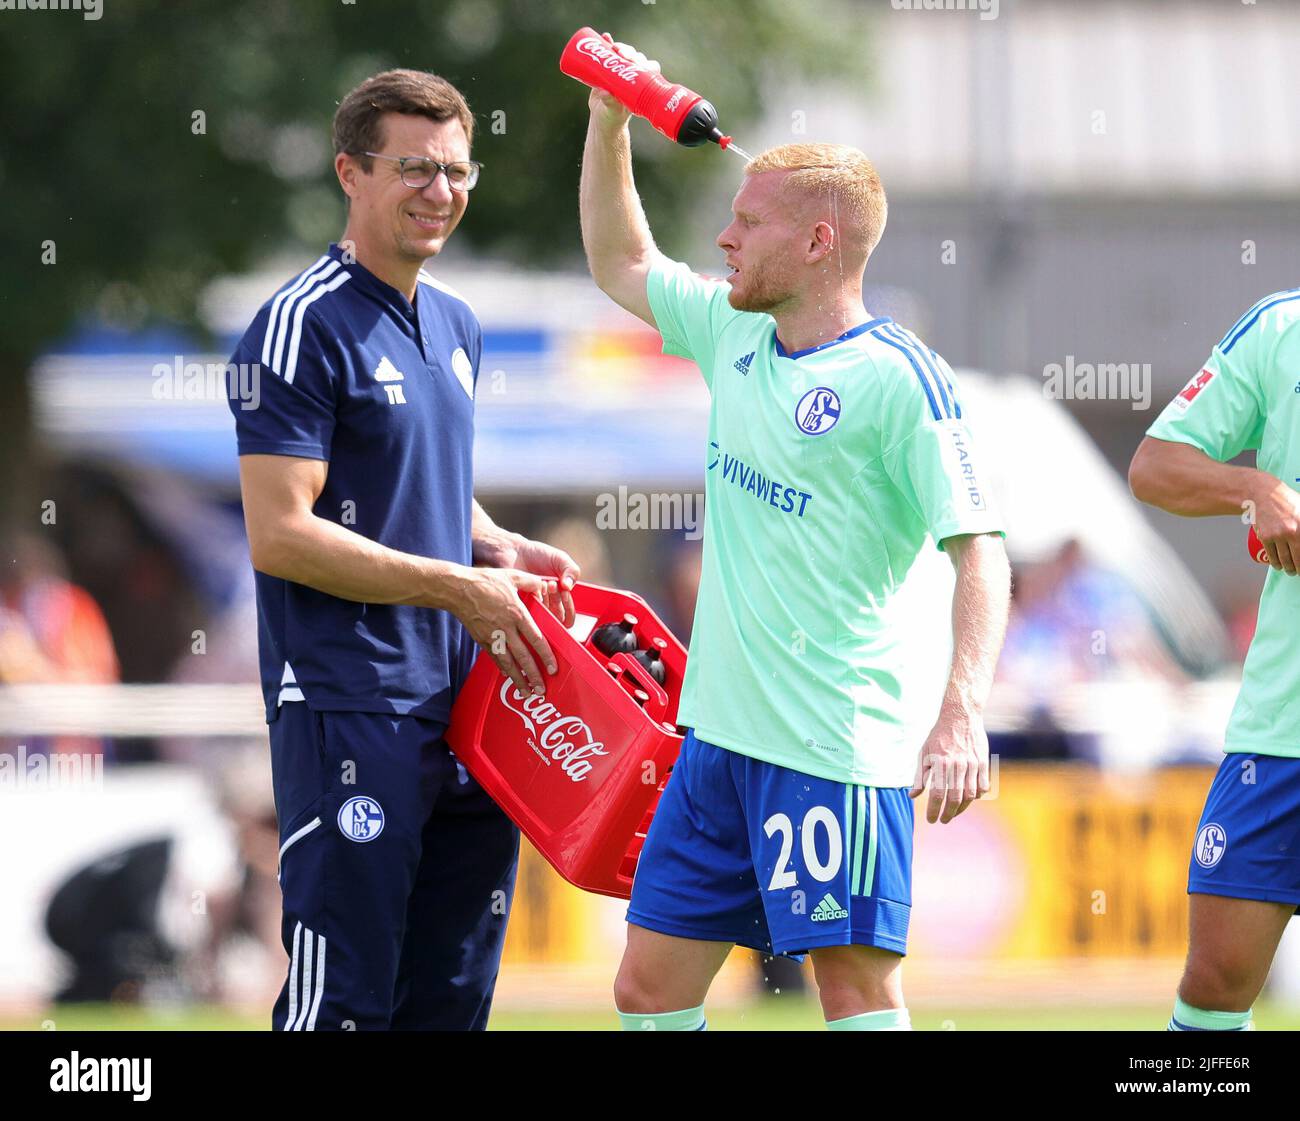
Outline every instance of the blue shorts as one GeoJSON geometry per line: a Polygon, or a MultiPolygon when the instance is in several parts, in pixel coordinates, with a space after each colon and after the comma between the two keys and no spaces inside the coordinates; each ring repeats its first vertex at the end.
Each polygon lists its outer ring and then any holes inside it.
{"type": "Polygon", "coordinates": [[[853,944],[872,945],[904,955],[910,914],[913,811],[907,788],[870,788],[819,778],[698,741],[689,731],[652,822],[637,869],[627,917],[629,923],[672,936],[735,943],[767,953],[793,955],[821,947],[853,944]]]}
{"type": "Polygon", "coordinates": [[[1291,904],[1300,909],[1300,759],[1233,752],[1225,757],[1212,783],[1200,821],[1190,864],[1188,892],[1291,904]]]}

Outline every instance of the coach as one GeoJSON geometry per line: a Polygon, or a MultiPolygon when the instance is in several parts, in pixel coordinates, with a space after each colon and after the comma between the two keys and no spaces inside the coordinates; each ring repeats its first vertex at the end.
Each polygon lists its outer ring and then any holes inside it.
{"type": "Polygon", "coordinates": [[[282,937],[291,963],[272,1018],[277,1030],[482,1029],[486,1025],[513,891],[519,833],[452,756],[443,738],[452,704],[480,645],[521,689],[543,692],[555,659],[520,597],[538,596],[569,625],[577,566],[564,552],[499,529],[471,496],[474,395],[482,348],[481,324],[464,298],[421,269],[443,246],[462,218],[481,167],[469,158],[474,122],[464,96],[442,78],[410,69],[375,74],[346,96],[334,117],[335,170],[350,207],[344,235],[313,266],[284,285],[257,313],[230,360],[260,368],[260,404],[247,410],[233,396],[244,510],[257,586],[260,661],[281,845],[282,937]]]}

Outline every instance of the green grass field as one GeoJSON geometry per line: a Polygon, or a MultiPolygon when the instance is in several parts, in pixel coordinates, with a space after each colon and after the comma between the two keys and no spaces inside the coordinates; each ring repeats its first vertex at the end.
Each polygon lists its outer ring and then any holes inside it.
{"type": "MultiPolygon", "coordinates": [[[[913,1024],[919,1030],[1163,1030],[1170,1008],[1162,1006],[971,1008],[945,1012],[925,1008],[913,1012],[913,1024]]],[[[266,1017],[246,1015],[214,1007],[197,1007],[173,1012],[101,1005],[52,1008],[42,1016],[0,1018],[0,1030],[266,1030],[266,1017]]],[[[756,1003],[744,1009],[721,1009],[708,1013],[711,1030],[822,1030],[819,1008],[811,1001],[779,999],[756,1003]]],[[[492,1016],[491,1030],[514,1031],[613,1030],[617,1025],[611,1009],[584,1010],[500,1010],[492,1016]]],[[[1256,1026],[1262,1030],[1300,1030],[1300,1009],[1261,1004],[1256,1007],[1256,1026]]]]}

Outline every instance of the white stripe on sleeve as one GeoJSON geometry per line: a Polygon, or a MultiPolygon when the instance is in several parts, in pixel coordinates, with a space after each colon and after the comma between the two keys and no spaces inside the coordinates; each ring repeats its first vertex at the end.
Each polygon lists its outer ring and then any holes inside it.
{"type": "Polygon", "coordinates": [[[296,294],[309,285],[317,271],[327,265],[331,260],[327,253],[283,290],[274,297],[268,318],[262,351],[262,364],[270,368],[271,362],[273,338],[276,332],[281,307],[287,301],[291,301],[296,294]]]}
{"type": "Polygon", "coordinates": [[[350,274],[342,271],[338,276],[319,286],[298,302],[294,310],[292,334],[283,374],[284,380],[291,385],[296,372],[303,319],[308,306],[328,293],[334,291],[350,279],[350,274]]]}

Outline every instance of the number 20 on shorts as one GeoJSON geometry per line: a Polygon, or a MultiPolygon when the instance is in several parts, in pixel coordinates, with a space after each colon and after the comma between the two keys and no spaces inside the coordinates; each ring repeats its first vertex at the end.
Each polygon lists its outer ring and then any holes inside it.
{"type": "MultiPolygon", "coordinates": [[[[829,808],[820,805],[809,808],[804,817],[800,831],[803,860],[810,875],[818,882],[828,882],[838,874],[843,861],[843,839],[839,820],[829,808]],[[828,843],[827,859],[823,863],[818,853],[817,836],[818,827],[824,828],[828,843]]],[[[781,837],[781,848],[767,889],[773,891],[796,887],[798,882],[797,873],[789,866],[794,844],[794,824],[786,813],[775,813],[766,820],[763,827],[765,835],[770,838],[779,833],[781,837]]]]}

